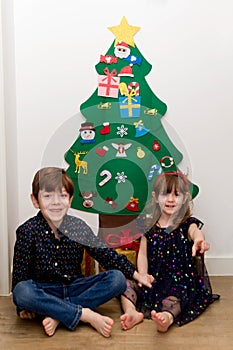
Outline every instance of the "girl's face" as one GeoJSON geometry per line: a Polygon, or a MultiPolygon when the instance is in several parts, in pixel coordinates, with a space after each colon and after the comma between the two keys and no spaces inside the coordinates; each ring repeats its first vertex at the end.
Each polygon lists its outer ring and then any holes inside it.
{"type": "Polygon", "coordinates": [[[32,194],[31,197],[33,204],[35,208],[40,209],[44,217],[47,221],[51,227],[59,227],[71,204],[72,199],[69,194],[63,186],[61,191],[57,189],[53,191],[49,192],[44,190],[40,190],[38,196],[38,202],[32,194]]]}
{"type": "MultiPolygon", "coordinates": [[[[172,188],[171,192],[167,192],[166,188],[162,189],[159,193],[158,197],[156,198],[155,198],[157,203],[159,204],[161,211],[161,213],[167,216],[174,216],[179,213],[180,210],[182,206],[185,202],[186,201],[186,197],[183,193],[179,192],[175,189],[175,184],[172,188]]],[[[155,193],[152,193],[153,197],[155,197],[155,193]]]]}

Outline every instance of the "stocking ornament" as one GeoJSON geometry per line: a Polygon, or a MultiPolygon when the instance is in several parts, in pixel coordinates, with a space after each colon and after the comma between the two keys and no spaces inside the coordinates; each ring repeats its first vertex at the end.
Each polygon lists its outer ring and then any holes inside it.
{"type": "Polygon", "coordinates": [[[106,146],[103,146],[101,150],[101,148],[96,148],[96,154],[97,154],[102,157],[105,156],[106,152],[110,149],[106,146]]]}
{"type": "Polygon", "coordinates": [[[105,134],[109,134],[110,132],[110,127],[109,122],[105,122],[104,124],[103,122],[103,128],[100,130],[100,134],[105,135],[105,134]]]}

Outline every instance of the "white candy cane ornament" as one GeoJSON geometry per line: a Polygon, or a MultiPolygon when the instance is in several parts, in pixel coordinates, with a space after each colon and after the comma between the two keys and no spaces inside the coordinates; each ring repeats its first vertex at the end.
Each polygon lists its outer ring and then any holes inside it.
{"type": "Polygon", "coordinates": [[[139,84],[138,82],[131,82],[130,84],[129,82],[128,89],[129,93],[133,90],[135,90],[136,96],[140,95],[139,84]]]}
{"type": "Polygon", "coordinates": [[[111,175],[110,171],[106,170],[104,170],[100,172],[100,176],[102,177],[105,176],[105,177],[100,183],[99,181],[99,186],[103,186],[104,185],[112,178],[112,173],[111,175]]]}
{"type": "Polygon", "coordinates": [[[160,175],[162,173],[162,169],[161,166],[160,166],[156,164],[155,164],[151,166],[148,176],[148,180],[151,181],[156,170],[157,170],[157,175],[160,175]]]}

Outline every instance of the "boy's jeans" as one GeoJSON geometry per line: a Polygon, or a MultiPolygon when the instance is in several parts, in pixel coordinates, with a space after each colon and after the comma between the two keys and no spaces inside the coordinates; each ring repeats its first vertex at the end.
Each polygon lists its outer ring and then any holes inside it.
{"type": "Polygon", "coordinates": [[[93,276],[80,278],[68,285],[60,283],[37,283],[32,280],[22,281],[17,284],[13,291],[13,300],[19,310],[25,310],[33,312],[39,315],[51,317],[52,318],[58,320],[71,330],[74,330],[78,325],[82,312],[82,308],[88,308],[93,309],[124,292],[126,288],[126,281],[124,276],[119,270],[109,270],[93,276]]]}

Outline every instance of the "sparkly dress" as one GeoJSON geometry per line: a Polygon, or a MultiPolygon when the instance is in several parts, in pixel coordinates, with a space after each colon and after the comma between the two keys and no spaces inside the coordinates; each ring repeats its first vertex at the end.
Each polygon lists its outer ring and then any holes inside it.
{"type": "Polygon", "coordinates": [[[191,321],[197,317],[215,300],[220,296],[212,294],[212,290],[209,278],[203,260],[201,256],[192,257],[192,248],[193,242],[188,239],[188,232],[189,226],[195,222],[200,229],[203,225],[197,218],[190,217],[176,229],[169,233],[166,228],[161,228],[156,225],[144,234],[147,240],[148,273],[154,276],[155,280],[151,289],[145,287],[141,288],[137,288],[137,299],[136,306],[137,310],[144,313],[145,318],[150,318],[150,314],[151,310],[162,311],[162,301],[170,296],[174,296],[180,301],[181,313],[174,319],[174,323],[181,326],[191,321]]]}

